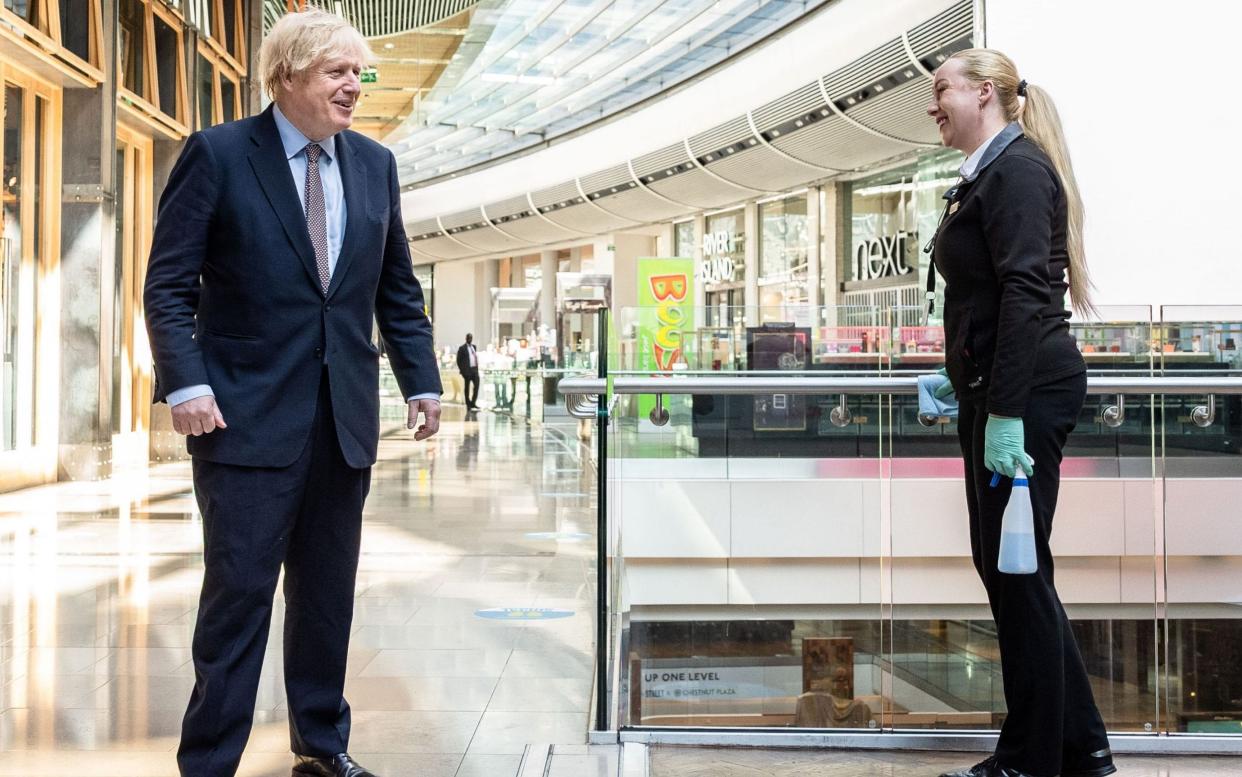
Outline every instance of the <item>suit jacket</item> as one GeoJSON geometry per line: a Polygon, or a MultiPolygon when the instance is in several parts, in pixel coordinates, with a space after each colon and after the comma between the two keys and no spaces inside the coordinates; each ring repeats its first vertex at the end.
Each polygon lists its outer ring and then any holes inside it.
{"type": "Polygon", "coordinates": [[[477,347],[475,353],[475,365],[472,367],[470,363],[470,356],[469,352],[470,346],[464,344],[459,347],[456,356],[456,363],[460,373],[464,375],[478,369],[477,347]]]}
{"type": "Polygon", "coordinates": [[[291,464],[303,450],[311,427],[322,372],[326,364],[336,429],[344,457],[352,467],[374,464],[379,434],[378,393],[379,351],[371,336],[377,320],[391,366],[404,396],[441,391],[430,322],[425,315],[422,291],[414,276],[401,214],[396,161],[386,148],[350,130],[339,133],[335,140],[347,209],[347,224],[339,256],[327,293],[322,291],[305,218],[270,106],[263,114],[199,131],[189,137],[161,198],[146,279],[144,303],[156,374],[155,401],[163,401],[169,392],[197,384],[210,384],[228,428],[187,440],[190,454],[208,461],[245,466],[281,467],[291,464]]]}

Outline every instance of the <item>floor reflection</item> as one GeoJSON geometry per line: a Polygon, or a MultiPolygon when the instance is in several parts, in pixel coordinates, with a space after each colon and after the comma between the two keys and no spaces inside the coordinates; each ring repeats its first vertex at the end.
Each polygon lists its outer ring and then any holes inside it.
{"type": "MultiPolygon", "coordinates": [[[[575,437],[576,425],[529,425],[523,420],[486,412],[464,416],[458,411],[430,444],[415,443],[400,428],[384,437],[367,507],[347,691],[354,712],[353,752],[384,775],[506,776],[515,773],[527,742],[584,742],[590,691],[593,601],[593,475],[582,459],[590,453],[575,437]],[[558,620],[488,620],[475,615],[479,609],[502,608],[564,608],[574,615],[558,620]]],[[[161,465],[101,482],[60,484],[0,495],[0,758],[0,774],[174,776],[177,734],[193,679],[190,645],[201,575],[201,531],[186,463],[161,465]]],[[[283,608],[278,600],[257,704],[255,726],[241,772],[249,777],[289,774],[290,756],[280,662],[283,608]]]]}

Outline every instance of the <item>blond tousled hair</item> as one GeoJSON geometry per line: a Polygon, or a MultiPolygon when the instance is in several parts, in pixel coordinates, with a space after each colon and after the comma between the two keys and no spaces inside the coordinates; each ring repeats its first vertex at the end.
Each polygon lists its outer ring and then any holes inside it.
{"type": "Polygon", "coordinates": [[[1015,63],[1006,55],[994,49],[973,48],[954,53],[950,58],[961,61],[964,78],[973,83],[992,82],[1006,121],[1019,121],[1026,136],[1038,145],[1051,160],[1065,192],[1068,213],[1067,246],[1069,257],[1069,288],[1074,310],[1084,317],[1096,311],[1091,298],[1092,285],[1087,267],[1083,240],[1084,208],[1074,173],[1059,114],[1051,97],[1043,88],[1027,83],[1024,101],[1018,94],[1020,80],[1015,63]]]}
{"type": "Polygon", "coordinates": [[[281,80],[284,76],[301,74],[321,60],[345,54],[356,54],[369,66],[375,59],[367,40],[345,18],[309,5],[304,11],[286,14],[277,21],[261,44],[259,72],[265,92],[274,100],[280,95],[281,80]]]}

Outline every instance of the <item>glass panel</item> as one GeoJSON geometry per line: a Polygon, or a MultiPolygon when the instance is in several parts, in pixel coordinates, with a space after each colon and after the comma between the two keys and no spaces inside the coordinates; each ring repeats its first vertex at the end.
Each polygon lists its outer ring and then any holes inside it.
{"type": "MultiPolygon", "coordinates": [[[[838,397],[758,393],[747,395],[665,395],[668,423],[656,424],[654,397],[618,396],[610,422],[610,511],[615,529],[613,603],[622,674],[618,707],[622,725],[781,727],[878,729],[881,725],[887,681],[880,597],[880,400],[872,395],[851,398],[852,417],[840,427],[830,421],[838,397]]],[[[608,364],[613,375],[685,375],[731,369],[738,377],[759,372],[795,375],[874,374],[879,359],[816,359],[821,334],[808,325],[752,322],[743,306],[724,308],[719,317],[738,326],[726,331],[698,323],[707,317],[701,308],[673,312],[670,306],[624,309],[618,315],[608,364]]],[[[678,293],[676,263],[639,270],[655,298],[694,300],[692,290],[678,293]]],[[[794,321],[840,320],[840,311],[791,311],[794,321]]],[[[688,275],[692,264],[680,262],[682,275],[688,275]]]]}
{"type": "Polygon", "coordinates": [[[807,196],[803,193],[780,201],[761,204],[759,208],[759,218],[761,233],[758,282],[760,314],[763,321],[793,321],[796,311],[807,312],[808,290],[807,266],[809,241],[808,229],[807,196]]]}
{"type": "Polygon", "coordinates": [[[222,23],[224,28],[225,42],[226,50],[235,56],[239,56],[239,49],[236,31],[237,13],[237,6],[238,0],[222,0],[223,12],[223,18],[222,23]]]}
{"type": "Polygon", "coordinates": [[[112,363],[111,428],[113,435],[122,432],[122,389],[123,353],[125,340],[123,294],[125,286],[126,231],[128,227],[126,219],[126,204],[130,196],[128,182],[130,171],[127,163],[126,146],[119,144],[116,153],[116,189],[117,195],[115,213],[114,293],[112,318],[113,322],[113,356],[112,363]]]}
{"type": "Polygon", "coordinates": [[[139,0],[121,0],[119,7],[121,68],[123,86],[135,94],[145,97],[145,8],[139,0]]]}
{"type": "MultiPolygon", "coordinates": [[[[34,350],[32,365],[39,364],[39,330],[44,326],[55,327],[55,322],[41,322],[40,300],[42,295],[43,263],[47,256],[44,244],[45,223],[47,203],[43,195],[47,188],[45,155],[47,147],[45,135],[50,107],[48,99],[35,95],[33,176],[31,182],[33,205],[32,241],[33,267],[35,271],[34,293],[31,299],[36,330],[33,334],[34,350]]],[[[32,409],[28,439],[33,443],[37,442],[36,434],[40,395],[37,369],[31,372],[32,388],[32,409]]]]}
{"type": "Polygon", "coordinates": [[[3,227],[0,248],[0,285],[0,317],[4,327],[3,338],[0,342],[0,424],[0,448],[11,451],[18,446],[17,409],[19,382],[26,380],[19,358],[20,330],[20,297],[23,250],[23,225],[21,217],[23,192],[22,185],[23,138],[24,134],[23,111],[24,89],[6,84],[4,91],[4,121],[2,197],[3,227]]]}
{"type": "MultiPolygon", "coordinates": [[[[893,580],[893,658],[895,689],[907,682],[907,693],[894,693],[893,727],[998,729],[1006,717],[998,635],[973,559],[956,418],[933,418],[911,397],[893,397],[892,422],[891,535],[893,580]]],[[[1089,395],[1065,446],[1051,540],[1058,590],[1086,670],[1086,680],[1108,728],[1114,731],[1154,731],[1157,707],[1154,602],[1156,563],[1152,541],[1156,524],[1150,495],[1153,491],[1152,402],[1127,396],[1124,416],[1111,425],[1107,410],[1116,405],[1116,397],[1089,395]]],[[[1150,308],[1103,308],[1098,319],[1072,324],[1081,348],[1084,332],[1106,330],[1123,341],[1146,343],[1151,333],[1150,308]]],[[[908,341],[943,340],[940,328],[895,327],[893,374],[926,372],[943,361],[942,352],[920,365],[923,354],[910,351],[908,341]]],[[[1149,363],[1087,362],[1090,375],[1151,375],[1149,363]]],[[[978,564],[996,565],[996,558],[980,558],[978,564]]],[[[892,320],[904,319],[902,310],[893,310],[892,320]]]]}
{"type": "Polygon", "coordinates": [[[198,64],[197,94],[198,98],[198,120],[200,128],[211,126],[215,123],[213,111],[214,99],[214,81],[215,77],[213,64],[199,53],[197,60],[198,64]]]}
{"type": "Polygon", "coordinates": [[[221,75],[221,86],[222,120],[226,122],[232,121],[238,118],[236,111],[237,87],[235,83],[230,79],[221,75]]]}
{"type": "MultiPolygon", "coordinates": [[[[1242,654],[1242,606],[1242,549],[1238,504],[1242,502],[1242,396],[1192,393],[1164,397],[1162,435],[1164,450],[1163,509],[1167,607],[1166,661],[1167,715],[1161,727],[1171,733],[1242,735],[1242,654]]],[[[1161,312],[1159,361],[1163,375],[1208,378],[1242,376],[1242,306],[1165,306],[1161,312]]]]}
{"type": "MultiPolygon", "coordinates": [[[[997,730],[1007,717],[998,634],[973,554],[956,420],[925,417],[915,394],[881,396],[713,395],[615,398],[609,421],[609,509],[613,524],[612,653],[622,670],[616,707],[622,725],[859,727],[888,729],[997,730]]],[[[1235,505],[1242,499],[1242,397],[1217,395],[1209,413],[1206,394],[1159,398],[1089,394],[1064,447],[1052,541],[1058,589],[1091,693],[1111,732],[1242,732],[1242,704],[1237,703],[1239,607],[1235,505]],[[1156,616],[1167,594],[1168,624],[1156,616]]],[[[610,374],[680,377],[730,368],[740,378],[758,371],[790,374],[899,377],[926,374],[944,362],[944,336],[938,325],[911,324],[912,310],[838,306],[800,314],[823,326],[752,324],[753,310],[727,310],[739,324],[731,362],[710,358],[718,344],[702,308],[673,311],[671,305],[619,310],[608,352],[610,374]]],[[[1168,309],[1155,327],[1148,307],[1103,307],[1094,318],[1070,322],[1092,377],[1151,377],[1168,354],[1163,374],[1242,375],[1242,308],[1168,309]]],[[[666,299],[694,299],[693,288],[678,293],[676,265],[647,268],[666,299]]]]}
{"type": "Polygon", "coordinates": [[[92,13],[92,0],[59,0],[62,44],[69,50],[84,60],[89,61],[92,13]]]}
{"type": "Polygon", "coordinates": [[[158,79],[158,107],[163,113],[180,120],[177,109],[178,75],[178,63],[183,54],[180,43],[180,38],[176,30],[157,15],[154,19],[156,60],[158,79]]]}
{"type": "Polygon", "coordinates": [[[32,25],[38,28],[39,22],[38,6],[39,0],[4,0],[4,7],[8,9],[24,19],[32,25]]]}
{"type": "Polygon", "coordinates": [[[675,255],[679,257],[693,257],[695,254],[695,222],[691,221],[688,221],[675,224],[674,251],[675,255]]]}

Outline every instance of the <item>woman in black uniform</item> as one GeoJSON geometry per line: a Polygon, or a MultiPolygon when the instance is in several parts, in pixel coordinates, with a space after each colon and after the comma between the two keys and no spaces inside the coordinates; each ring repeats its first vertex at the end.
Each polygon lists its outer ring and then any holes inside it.
{"type": "Polygon", "coordinates": [[[1049,539],[1056,502],[1063,445],[1075,425],[1086,396],[1085,365],[1070,334],[1065,298],[1068,289],[1077,310],[1091,310],[1082,239],[1083,212],[1058,116],[1049,95],[1020,79],[1013,61],[993,49],[971,49],[954,54],[936,71],[928,113],[938,124],[943,144],[967,154],[960,183],[950,191],[931,255],[945,282],[946,371],[959,399],[959,438],[963,455],[974,564],[984,584],[997,627],[1008,713],[994,754],[980,764],[942,777],[1101,777],[1115,772],[1105,731],[1075,639],[1054,586],[1049,539]],[[1039,572],[1025,576],[997,572],[1002,515],[1018,468],[1029,474],[1039,572]],[[1005,476],[997,487],[989,487],[994,472],[1005,476]]]}

